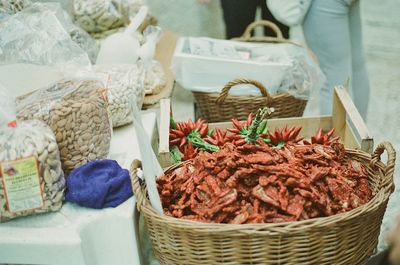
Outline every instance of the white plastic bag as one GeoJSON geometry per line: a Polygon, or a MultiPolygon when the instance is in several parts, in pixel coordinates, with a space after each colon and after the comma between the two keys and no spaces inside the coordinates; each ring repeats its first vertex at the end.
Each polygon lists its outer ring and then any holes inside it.
{"type": "Polygon", "coordinates": [[[61,208],[64,195],[65,185],[64,175],[61,166],[59,152],[54,134],[46,124],[37,120],[15,122],[15,114],[13,105],[9,99],[0,91],[0,112],[1,116],[0,121],[0,177],[3,179],[0,182],[0,222],[6,221],[18,217],[58,210],[61,208]]]}
{"type": "Polygon", "coordinates": [[[0,23],[0,64],[23,63],[29,63],[39,65],[45,65],[55,67],[63,70],[70,69],[74,69],[78,66],[90,66],[91,64],[86,52],[81,49],[71,38],[59,21],[52,10],[40,3],[35,3],[20,12],[6,19],[0,23]]]}
{"type": "Polygon", "coordinates": [[[129,65],[131,64],[115,64],[111,65],[105,64],[94,66],[94,70],[97,76],[103,80],[107,89],[109,106],[108,107],[109,113],[112,119],[113,127],[117,127],[131,123],[133,120],[133,110],[132,105],[135,104],[139,111],[142,107],[144,99],[144,68],[139,64],[129,65]]]}
{"type": "Polygon", "coordinates": [[[140,43],[136,33],[137,29],[144,19],[148,11],[148,7],[142,7],[139,12],[132,20],[127,28],[122,32],[118,32],[113,34],[109,36],[102,42],[101,47],[95,64],[113,64],[117,63],[128,64],[135,64],[138,58],[138,52],[140,47],[140,43]]]}

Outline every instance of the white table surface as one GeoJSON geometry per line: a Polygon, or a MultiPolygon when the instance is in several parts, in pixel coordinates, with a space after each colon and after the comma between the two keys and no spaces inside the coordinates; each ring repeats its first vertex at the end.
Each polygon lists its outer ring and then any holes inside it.
{"type": "MultiPolygon", "coordinates": [[[[0,263],[8,263],[70,265],[127,265],[140,264],[139,247],[137,243],[133,221],[134,217],[135,198],[131,198],[116,208],[110,208],[99,210],[80,207],[74,204],[66,203],[59,212],[26,217],[0,224],[0,263]]],[[[114,130],[111,145],[109,158],[117,160],[121,166],[129,170],[130,164],[134,158],[140,159],[140,155],[133,124],[114,130]]],[[[143,126],[151,139],[155,135],[156,127],[156,116],[155,112],[142,113],[143,126]]]]}

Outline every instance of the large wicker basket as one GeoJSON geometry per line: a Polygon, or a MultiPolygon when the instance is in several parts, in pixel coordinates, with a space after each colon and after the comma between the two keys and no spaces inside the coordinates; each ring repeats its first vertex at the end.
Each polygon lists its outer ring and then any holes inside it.
{"type": "MultiPolygon", "coordinates": [[[[271,118],[277,118],[298,117],[302,116],[308,100],[298,99],[287,93],[269,94],[266,88],[260,83],[254,80],[244,79],[241,78],[228,83],[223,89],[221,94],[215,93],[192,92],[195,98],[200,116],[209,122],[218,122],[230,120],[233,116],[240,120],[246,119],[248,114],[256,111],[260,108],[265,106],[274,107],[275,111],[271,118]],[[251,96],[234,96],[228,95],[230,88],[239,84],[252,84],[260,89],[262,96],[257,97],[251,96]]],[[[302,46],[283,38],[280,30],[273,22],[262,20],[254,22],[247,27],[243,35],[235,40],[247,42],[287,43],[299,46],[302,46]],[[258,26],[270,27],[276,33],[276,37],[266,36],[252,37],[251,32],[258,26]]],[[[315,54],[308,50],[312,58],[316,60],[315,54]]]]}
{"type": "Polygon", "coordinates": [[[360,264],[373,254],[376,248],[381,224],[390,194],[394,191],[393,175],[395,163],[395,151],[390,143],[384,142],[378,146],[373,155],[357,150],[346,149],[347,154],[367,167],[371,187],[376,194],[370,202],[348,212],[328,217],[311,219],[303,221],[271,224],[243,224],[239,225],[225,224],[209,224],[174,218],[157,214],[150,204],[145,186],[140,184],[136,169],[140,166],[140,161],[133,161],[131,169],[132,186],[136,197],[138,211],[143,214],[149,231],[155,255],[162,264],[194,264],[330,264],[343,264],[347,265],[360,264]],[[385,149],[388,154],[388,161],[386,165],[380,161],[380,156],[385,149]]]}

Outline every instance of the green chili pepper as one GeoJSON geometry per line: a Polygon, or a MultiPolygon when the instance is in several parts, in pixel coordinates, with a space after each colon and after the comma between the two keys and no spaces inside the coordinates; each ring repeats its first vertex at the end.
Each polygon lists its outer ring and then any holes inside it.
{"type": "Polygon", "coordinates": [[[206,142],[202,139],[200,133],[199,135],[198,129],[194,129],[187,137],[188,141],[190,141],[193,145],[194,146],[206,151],[215,152],[219,151],[219,149],[217,146],[210,144],[206,142]]]}
{"type": "Polygon", "coordinates": [[[267,123],[267,121],[269,120],[265,119],[263,120],[262,120],[257,129],[257,132],[256,130],[257,135],[260,135],[265,130],[267,123]]]}
{"type": "Polygon", "coordinates": [[[271,139],[267,138],[265,138],[262,140],[266,143],[271,143],[271,139]]]}
{"type": "Polygon", "coordinates": [[[178,129],[177,125],[172,116],[170,118],[170,127],[173,129],[178,129]]]}
{"type": "Polygon", "coordinates": [[[170,155],[174,162],[177,163],[182,161],[182,157],[181,153],[178,148],[179,147],[175,146],[170,150],[170,155]]]}

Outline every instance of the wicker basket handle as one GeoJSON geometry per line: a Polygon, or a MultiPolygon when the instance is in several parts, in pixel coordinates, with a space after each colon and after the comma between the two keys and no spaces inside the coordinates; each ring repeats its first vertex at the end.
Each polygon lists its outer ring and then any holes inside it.
{"type": "Polygon", "coordinates": [[[263,96],[267,98],[267,102],[269,103],[273,100],[271,96],[265,87],[259,82],[255,80],[249,79],[236,79],[232,81],[231,81],[225,85],[219,96],[216,101],[219,104],[223,103],[226,98],[228,95],[229,91],[233,86],[241,84],[251,84],[255,86],[259,89],[263,96]]]}
{"type": "Polygon", "coordinates": [[[371,164],[372,167],[375,167],[375,163],[381,161],[380,155],[386,150],[388,154],[388,158],[386,166],[384,170],[384,173],[385,177],[382,181],[381,185],[384,186],[391,187],[389,188],[394,189],[393,181],[393,177],[395,165],[396,157],[396,152],[391,143],[387,142],[381,142],[377,147],[372,155],[371,164]]]}
{"type": "Polygon", "coordinates": [[[277,39],[284,39],[281,31],[278,26],[274,23],[270,21],[266,20],[258,20],[260,21],[256,21],[248,25],[242,36],[239,38],[247,39],[251,38],[251,33],[255,28],[259,26],[263,26],[271,29],[276,35],[276,37],[268,37],[272,39],[270,40],[277,39]]]}
{"type": "Polygon", "coordinates": [[[130,171],[130,176],[132,188],[134,194],[136,198],[137,206],[138,211],[140,212],[142,207],[146,204],[146,196],[142,189],[142,187],[137,172],[140,167],[141,169],[142,164],[140,160],[135,159],[131,164],[130,171]]]}
{"type": "Polygon", "coordinates": [[[238,41],[249,42],[254,42],[277,43],[286,43],[294,45],[300,47],[305,48],[312,59],[319,65],[319,61],[317,56],[308,48],[303,45],[284,38],[281,31],[277,25],[270,21],[266,20],[260,20],[252,23],[248,26],[242,36],[236,38],[232,38],[232,40],[238,41]],[[251,36],[251,33],[253,29],[258,26],[265,26],[270,28],[275,32],[277,36],[276,37],[266,36],[251,36]]]}

